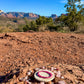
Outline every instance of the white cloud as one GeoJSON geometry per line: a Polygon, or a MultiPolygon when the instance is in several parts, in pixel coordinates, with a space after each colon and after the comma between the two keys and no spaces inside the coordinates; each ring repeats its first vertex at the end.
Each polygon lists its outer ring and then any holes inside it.
{"type": "Polygon", "coordinates": [[[81,3],[77,2],[76,4],[78,5],[79,4],[84,4],[84,1],[79,2],[81,3]]]}
{"type": "MultiPolygon", "coordinates": [[[[76,2],[76,4],[84,4],[84,0],[83,0],[79,3],[80,2],[76,2]]],[[[67,0],[61,0],[61,3],[67,3],[67,0]]]]}
{"type": "Polygon", "coordinates": [[[61,0],[61,3],[67,3],[67,0],[61,0]]]}

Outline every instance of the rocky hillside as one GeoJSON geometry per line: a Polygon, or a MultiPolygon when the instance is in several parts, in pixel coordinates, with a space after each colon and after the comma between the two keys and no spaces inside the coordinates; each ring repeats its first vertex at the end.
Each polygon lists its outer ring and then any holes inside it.
{"type": "Polygon", "coordinates": [[[3,13],[0,15],[5,17],[12,18],[22,18],[26,17],[31,19],[35,18],[35,19],[39,17],[39,15],[31,13],[18,12],[6,12],[8,13],[3,13]]]}
{"type": "MultiPolygon", "coordinates": [[[[67,84],[83,84],[84,82],[84,47],[84,35],[72,34],[68,34],[52,32],[25,32],[27,33],[21,32],[23,33],[19,32],[18,33],[14,33],[0,34],[0,83],[2,80],[3,84],[5,80],[6,81],[6,82],[13,77],[13,75],[18,73],[19,70],[20,74],[17,78],[19,77],[19,79],[22,74],[21,70],[26,70],[23,68],[27,67],[27,70],[31,68],[33,69],[34,68],[45,66],[45,67],[50,66],[56,67],[59,68],[63,75],[67,84]],[[7,76],[7,80],[4,79],[6,79],[7,76]]],[[[17,83],[20,84],[24,84],[22,83],[17,83]]],[[[13,84],[12,82],[11,84],[13,84]]]]}
{"type": "MultiPolygon", "coordinates": [[[[39,15],[38,14],[30,13],[18,12],[10,12],[4,13],[1,9],[0,11],[0,15],[8,18],[22,18],[26,17],[30,19],[35,19],[39,17],[39,15]]],[[[57,18],[57,15],[55,14],[50,15],[52,16],[47,16],[52,18],[54,19],[57,18]]]]}

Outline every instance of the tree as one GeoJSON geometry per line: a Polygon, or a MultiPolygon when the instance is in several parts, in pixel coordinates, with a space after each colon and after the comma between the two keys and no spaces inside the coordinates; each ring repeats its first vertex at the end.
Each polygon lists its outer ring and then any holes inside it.
{"type": "Polygon", "coordinates": [[[67,13],[67,15],[63,15],[60,17],[60,21],[64,23],[65,25],[69,27],[70,31],[74,31],[77,30],[78,26],[78,23],[81,22],[81,21],[83,17],[84,10],[83,6],[84,6],[82,3],[81,5],[81,0],[68,0],[67,4],[65,5],[67,13]],[[76,5],[76,3],[77,3],[77,4],[76,5]]]}
{"type": "Polygon", "coordinates": [[[50,17],[51,18],[47,18],[47,23],[53,23],[53,19],[50,17]]]}
{"type": "Polygon", "coordinates": [[[30,25],[30,27],[31,25],[30,30],[37,31],[38,31],[37,25],[35,21],[31,21],[30,25]]]}
{"type": "Polygon", "coordinates": [[[39,25],[43,25],[49,23],[53,23],[53,19],[51,18],[47,18],[43,16],[38,16],[40,17],[36,20],[36,24],[39,25]]]}
{"type": "Polygon", "coordinates": [[[30,27],[27,23],[23,28],[24,33],[25,32],[31,29],[30,28],[30,27]]]}
{"type": "Polygon", "coordinates": [[[36,21],[37,26],[38,25],[42,25],[43,23],[42,17],[40,15],[39,17],[36,21]]]}

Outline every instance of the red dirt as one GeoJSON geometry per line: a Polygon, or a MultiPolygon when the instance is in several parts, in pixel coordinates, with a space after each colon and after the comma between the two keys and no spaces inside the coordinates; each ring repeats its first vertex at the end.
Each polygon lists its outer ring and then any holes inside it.
{"type": "Polygon", "coordinates": [[[81,64],[82,66],[84,63],[84,35],[72,34],[68,34],[52,32],[32,32],[34,33],[26,32],[27,33],[21,32],[17,32],[19,33],[14,33],[0,34],[0,76],[5,75],[11,71],[12,70],[19,69],[26,66],[26,65],[30,66],[34,66],[40,64],[40,65],[44,65],[48,63],[50,64],[55,63],[68,64],[73,65],[71,64],[77,65],[81,64]]]}

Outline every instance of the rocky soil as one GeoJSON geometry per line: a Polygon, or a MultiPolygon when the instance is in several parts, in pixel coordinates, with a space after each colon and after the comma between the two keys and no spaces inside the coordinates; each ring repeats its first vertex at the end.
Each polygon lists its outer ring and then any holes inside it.
{"type": "Polygon", "coordinates": [[[68,34],[52,32],[30,32],[22,33],[24,32],[20,32],[18,33],[14,33],[0,34],[0,83],[3,84],[9,82],[7,83],[9,84],[13,84],[13,81],[12,83],[8,83],[12,80],[11,78],[15,79],[14,78],[15,74],[17,77],[15,78],[19,78],[23,70],[27,69],[27,70],[31,68],[35,68],[45,66],[47,67],[48,66],[58,67],[62,73],[62,74],[64,77],[67,84],[83,84],[84,82],[84,35],[72,34],[68,34]],[[18,77],[17,75],[18,73],[18,77]]]}

